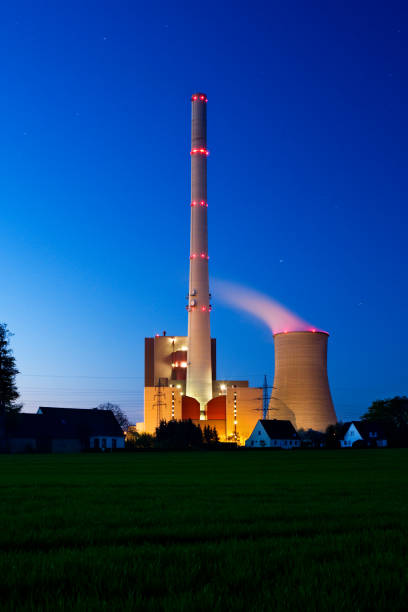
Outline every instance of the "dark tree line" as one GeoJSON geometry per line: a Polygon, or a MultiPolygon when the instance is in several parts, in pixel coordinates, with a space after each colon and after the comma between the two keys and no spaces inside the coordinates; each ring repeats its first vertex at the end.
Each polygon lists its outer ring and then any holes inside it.
{"type": "Polygon", "coordinates": [[[206,425],[202,431],[200,426],[196,425],[190,420],[171,420],[170,422],[162,421],[156,431],[156,440],[157,446],[161,448],[184,449],[192,449],[215,446],[218,444],[219,440],[216,429],[206,425]]]}
{"type": "Polygon", "coordinates": [[[130,431],[127,437],[126,445],[129,450],[141,448],[152,448],[177,450],[196,449],[214,448],[218,446],[219,440],[217,430],[207,425],[203,429],[189,420],[169,421],[161,421],[159,427],[157,427],[155,436],[145,433],[134,432],[130,431]]]}

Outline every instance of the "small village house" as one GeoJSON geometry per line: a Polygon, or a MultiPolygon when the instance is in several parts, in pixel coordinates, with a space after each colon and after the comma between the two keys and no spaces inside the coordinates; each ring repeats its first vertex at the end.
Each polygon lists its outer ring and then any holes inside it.
{"type": "Polygon", "coordinates": [[[388,442],[380,424],[375,422],[352,421],[344,424],[340,443],[342,448],[350,448],[357,444],[372,447],[384,448],[388,446],[388,442]]]}
{"type": "Polygon", "coordinates": [[[125,445],[124,434],[113,413],[109,410],[60,408],[52,407],[40,407],[36,413],[22,413],[11,415],[3,424],[1,433],[0,447],[3,452],[17,453],[22,452],[79,452],[92,449],[111,450],[122,449],[125,445]]]}
{"type": "Polygon", "coordinates": [[[300,446],[300,439],[295,429],[289,420],[281,420],[274,419],[270,420],[258,420],[252,433],[245,443],[246,447],[260,448],[267,447],[273,448],[292,449],[300,446]]]}

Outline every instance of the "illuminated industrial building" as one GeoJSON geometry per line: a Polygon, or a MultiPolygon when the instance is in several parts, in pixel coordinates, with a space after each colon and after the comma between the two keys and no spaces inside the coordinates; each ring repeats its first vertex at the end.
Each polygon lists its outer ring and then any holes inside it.
{"type": "Polygon", "coordinates": [[[296,428],[326,429],[327,425],[336,421],[328,384],[326,367],[327,335],[322,333],[294,332],[287,334],[275,334],[275,383],[269,406],[269,415],[265,414],[268,406],[264,401],[262,388],[250,388],[247,381],[216,380],[216,340],[210,335],[211,296],[209,286],[207,212],[207,160],[209,153],[207,146],[207,97],[202,92],[192,95],[191,142],[191,174],[189,284],[186,308],[188,312],[188,336],[158,335],[145,339],[144,423],[138,424],[138,429],[153,434],[161,421],[191,419],[194,423],[216,427],[221,440],[233,440],[243,445],[260,419],[270,418],[290,420],[296,428]]]}
{"type": "Polygon", "coordinates": [[[153,433],[161,420],[179,419],[191,419],[195,424],[209,425],[216,428],[221,439],[238,441],[243,444],[251,432],[258,419],[262,417],[262,389],[249,387],[247,381],[216,380],[216,340],[211,338],[211,367],[212,379],[211,399],[206,403],[204,419],[199,401],[186,394],[186,389],[188,366],[188,338],[184,336],[168,336],[164,331],[163,334],[145,339],[145,360],[144,423],[143,428],[146,432],[153,433]]]}
{"type": "Polygon", "coordinates": [[[207,194],[207,160],[209,153],[207,146],[207,97],[202,92],[192,95],[191,142],[191,194],[190,209],[191,213],[188,304],[188,336],[170,336],[165,333],[145,339],[145,367],[144,422],[139,428],[153,434],[161,420],[180,419],[192,419],[194,423],[216,427],[221,440],[229,439],[244,443],[258,419],[262,417],[262,389],[248,387],[248,381],[225,381],[216,379],[216,340],[211,337],[210,329],[211,297],[209,286],[207,213],[208,209],[207,194]]]}

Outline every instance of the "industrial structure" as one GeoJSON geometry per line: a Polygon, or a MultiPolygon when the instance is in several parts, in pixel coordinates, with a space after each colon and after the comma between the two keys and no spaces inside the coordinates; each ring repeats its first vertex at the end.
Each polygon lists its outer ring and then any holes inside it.
{"type": "Polygon", "coordinates": [[[273,389],[269,406],[270,415],[277,419],[290,420],[296,429],[313,429],[319,431],[325,431],[328,425],[336,423],[336,417],[330,391],[327,370],[327,349],[328,333],[312,329],[311,331],[282,332],[274,335],[275,351],[275,372],[273,389]]]}
{"type": "Polygon", "coordinates": [[[208,247],[207,212],[208,205],[207,198],[207,157],[209,153],[207,147],[207,99],[205,94],[200,93],[192,96],[191,141],[191,218],[190,241],[190,259],[188,305],[188,364],[186,380],[186,394],[197,399],[200,404],[200,419],[205,420],[206,406],[207,402],[213,397],[212,384],[213,377],[212,372],[210,318],[211,307],[210,302],[208,260],[209,260],[208,247]]]}
{"type": "Polygon", "coordinates": [[[263,393],[260,388],[249,388],[248,381],[236,381],[216,380],[216,340],[211,337],[210,325],[211,299],[209,284],[209,263],[207,217],[208,206],[207,195],[207,160],[209,153],[207,146],[207,96],[203,93],[195,93],[191,99],[191,198],[190,202],[191,218],[190,230],[189,283],[187,300],[188,322],[188,336],[170,336],[165,333],[145,339],[145,368],[144,423],[138,427],[152,434],[161,420],[180,419],[191,419],[194,423],[216,427],[221,439],[244,443],[262,414],[263,393]]]}
{"type": "Polygon", "coordinates": [[[325,429],[327,425],[336,421],[327,380],[326,358],[327,350],[327,335],[320,332],[311,335],[307,332],[292,332],[281,339],[281,334],[275,334],[276,373],[273,392],[269,401],[266,379],[263,388],[250,388],[247,381],[218,380],[216,374],[216,340],[212,338],[210,328],[211,296],[209,286],[209,265],[207,215],[208,208],[207,193],[207,97],[203,92],[192,95],[191,134],[191,211],[188,302],[188,336],[170,336],[165,333],[145,339],[145,370],[144,423],[138,424],[138,430],[154,433],[161,420],[190,419],[197,424],[215,426],[221,440],[234,440],[243,445],[259,420],[270,418],[290,420],[294,427],[325,429]]]}

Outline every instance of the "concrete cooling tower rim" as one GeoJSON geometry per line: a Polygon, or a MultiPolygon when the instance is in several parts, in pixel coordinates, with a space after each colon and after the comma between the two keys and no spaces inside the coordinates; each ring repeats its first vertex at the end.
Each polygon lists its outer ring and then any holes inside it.
{"type": "Polygon", "coordinates": [[[273,335],[274,338],[279,335],[284,335],[286,336],[292,334],[323,334],[327,336],[331,335],[327,332],[322,330],[301,330],[297,331],[291,330],[293,331],[284,331],[278,332],[274,334],[273,335]]]}

